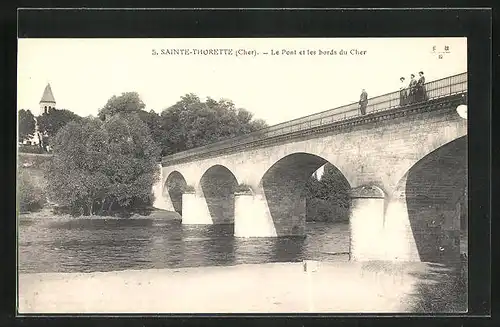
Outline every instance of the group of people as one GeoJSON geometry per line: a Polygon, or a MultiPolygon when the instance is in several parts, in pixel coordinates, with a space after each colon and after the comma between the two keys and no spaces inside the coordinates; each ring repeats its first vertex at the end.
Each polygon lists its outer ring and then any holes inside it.
{"type": "Polygon", "coordinates": [[[418,80],[415,79],[415,75],[411,74],[410,78],[410,82],[407,84],[404,77],[399,78],[401,82],[400,91],[400,106],[404,106],[404,105],[426,101],[427,99],[427,95],[425,87],[425,79],[424,72],[420,71],[418,80]]]}
{"type": "MultiPolygon", "coordinates": [[[[405,82],[405,77],[400,78],[401,83],[400,90],[400,106],[404,106],[409,104],[421,102],[428,100],[427,93],[425,87],[425,81],[424,72],[420,71],[418,80],[415,79],[415,75],[413,74],[410,75],[410,82],[408,83],[405,82]]],[[[362,91],[359,102],[360,107],[360,111],[362,115],[366,115],[366,109],[368,102],[368,95],[364,88],[362,91]]]]}

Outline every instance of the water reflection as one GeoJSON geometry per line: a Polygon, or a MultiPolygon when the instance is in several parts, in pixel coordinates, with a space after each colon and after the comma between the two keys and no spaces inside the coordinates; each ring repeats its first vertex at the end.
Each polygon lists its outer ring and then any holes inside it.
{"type": "Polygon", "coordinates": [[[228,265],[271,262],[291,262],[307,259],[330,260],[333,252],[347,252],[349,247],[349,235],[348,224],[307,223],[307,237],[267,238],[252,238],[246,239],[233,237],[234,225],[183,225],[178,221],[165,221],[150,219],[76,219],[67,221],[19,223],[19,272],[77,272],[108,271],[130,269],[170,268],[204,266],[228,265]]]}

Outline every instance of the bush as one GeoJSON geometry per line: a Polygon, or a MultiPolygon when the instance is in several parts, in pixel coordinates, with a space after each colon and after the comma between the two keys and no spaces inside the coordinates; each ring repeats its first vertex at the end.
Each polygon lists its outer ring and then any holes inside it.
{"type": "Polygon", "coordinates": [[[18,190],[19,208],[21,212],[40,210],[46,202],[46,198],[42,187],[36,185],[36,184],[27,171],[23,169],[20,169],[18,175],[18,190]]]}
{"type": "Polygon", "coordinates": [[[238,184],[235,188],[235,193],[246,194],[252,194],[253,192],[251,186],[248,185],[243,183],[244,184],[238,184]]]}
{"type": "Polygon", "coordinates": [[[190,185],[187,185],[183,187],[183,193],[195,193],[195,189],[194,187],[190,185]]]}

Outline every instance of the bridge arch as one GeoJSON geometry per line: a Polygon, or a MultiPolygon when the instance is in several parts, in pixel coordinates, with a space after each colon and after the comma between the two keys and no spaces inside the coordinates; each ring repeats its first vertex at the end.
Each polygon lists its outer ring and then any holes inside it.
{"type": "Polygon", "coordinates": [[[179,171],[173,170],[167,177],[164,184],[163,190],[163,194],[162,194],[164,198],[170,199],[173,209],[182,216],[182,195],[187,185],[187,183],[183,175],[179,171]]]}
{"type": "Polygon", "coordinates": [[[430,130],[425,133],[419,133],[411,136],[412,141],[405,146],[413,151],[404,160],[400,160],[401,163],[394,165],[398,168],[391,177],[391,186],[387,186],[387,192],[390,196],[397,189],[401,190],[400,184],[410,170],[422,160],[430,155],[454,142],[467,136],[467,120],[460,118],[457,112],[451,112],[446,117],[445,123],[430,130]]]}
{"type": "MultiPolygon", "coordinates": [[[[306,201],[307,191],[306,184],[314,172],[329,162],[324,158],[317,155],[304,152],[298,152],[289,154],[275,162],[264,174],[260,181],[259,188],[265,197],[269,209],[269,213],[273,221],[277,236],[288,235],[305,235],[305,224],[307,217],[307,205],[306,201]]],[[[334,175],[344,187],[346,194],[350,188],[350,185],[342,172],[335,166],[330,164],[331,169],[334,171],[334,175]]]]}
{"type": "MultiPolygon", "coordinates": [[[[423,157],[407,170],[396,186],[391,198],[390,209],[385,222],[388,233],[400,233],[403,225],[409,227],[408,233],[413,238],[399,241],[406,242],[411,247],[406,249],[411,257],[425,262],[440,262],[452,260],[458,260],[460,252],[460,232],[467,229],[467,136],[462,136],[435,149],[423,157]]],[[[398,238],[397,234],[392,236],[398,238]]]]}
{"type": "Polygon", "coordinates": [[[238,181],[234,174],[225,165],[216,164],[207,169],[200,178],[199,186],[204,197],[211,217],[214,224],[234,224],[235,200],[234,196],[238,181]]]}

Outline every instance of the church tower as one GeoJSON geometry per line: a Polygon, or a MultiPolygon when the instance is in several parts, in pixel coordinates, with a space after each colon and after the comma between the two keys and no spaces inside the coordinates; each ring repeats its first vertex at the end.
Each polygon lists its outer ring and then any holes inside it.
{"type": "Polygon", "coordinates": [[[40,104],[40,116],[44,113],[48,113],[49,109],[54,109],[56,105],[56,102],[51,89],[50,83],[49,82],[46,86],[39,104],[40,104]]]}

